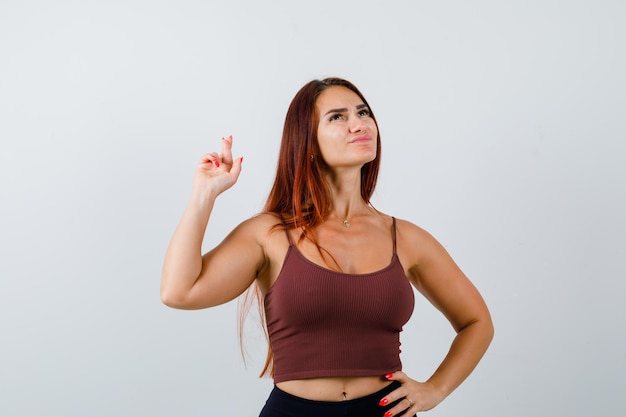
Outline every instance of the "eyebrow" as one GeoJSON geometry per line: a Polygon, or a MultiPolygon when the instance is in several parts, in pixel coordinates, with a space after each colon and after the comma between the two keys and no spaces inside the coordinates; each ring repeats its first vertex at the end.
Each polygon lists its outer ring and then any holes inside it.
{"type": "MultiPolygon", "coordinates": [[[[335,109],[331,109],[324,114],[324,116],[325,116],[332,113],[341,113],[346,112],[350,109],[346,108],[339,108],[335,109]]],[[[369,107],[365,104],[361,104],[356,106],[356,109],[359,110],[364,108],[368,108],[369,107]]]]}

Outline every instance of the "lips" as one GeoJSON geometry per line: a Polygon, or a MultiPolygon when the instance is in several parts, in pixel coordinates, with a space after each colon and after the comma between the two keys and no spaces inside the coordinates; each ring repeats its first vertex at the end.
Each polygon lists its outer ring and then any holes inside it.
{"type": "Polygon", "coordinates": [[[352,139],[349,143],[366,143],[371,141],[372,139],[371,135],[367,134],[363,134],[365,135],[360,135],[352,139]]]}

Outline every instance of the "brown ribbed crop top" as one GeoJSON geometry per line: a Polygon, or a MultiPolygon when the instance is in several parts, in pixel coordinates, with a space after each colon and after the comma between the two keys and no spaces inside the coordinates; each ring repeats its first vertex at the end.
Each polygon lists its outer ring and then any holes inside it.
{"type": "Polygon", "coordinates": [[[281,272],[265,297],[265,311],[270,342],[274,357],[274,382],[317,377],[340,376],[376,376],[401,370],[399,333],[412,314],[414,306],[414,293],[396,253],[395,217],[392,230],[393,244],[393,254],[390,264],[380,271],[364,274],[348,274],[330,270],[316,264],[304,257],[290,239],[290,243],[281,272]]]}

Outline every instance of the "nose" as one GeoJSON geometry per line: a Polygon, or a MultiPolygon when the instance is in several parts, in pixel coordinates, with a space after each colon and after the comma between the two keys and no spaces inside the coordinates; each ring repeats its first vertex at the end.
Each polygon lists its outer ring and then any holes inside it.
{"type": "Polygon", "coordinates": [[[355,133],[360,131],[364,129],[364,122],[360,117],[356,116],[355,116],[351,118],[349,125],[349,129],[351,133],[355,133]]]}

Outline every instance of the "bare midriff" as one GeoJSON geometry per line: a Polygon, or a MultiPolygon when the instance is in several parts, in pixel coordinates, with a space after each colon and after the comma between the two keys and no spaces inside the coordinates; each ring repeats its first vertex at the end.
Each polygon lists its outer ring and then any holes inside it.
{"type": "Polygon", "coordinates": [[[391,383],[382,376],[370,376],[368,377],[330,377],[283,381],[276,384],[277,387],[283,391],[302,398],[318,401],[342,401],[349,400],[366,396],[378,391],[391,383]]]}

